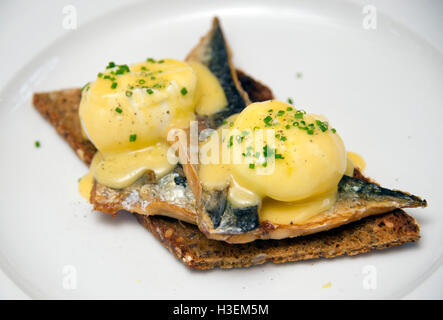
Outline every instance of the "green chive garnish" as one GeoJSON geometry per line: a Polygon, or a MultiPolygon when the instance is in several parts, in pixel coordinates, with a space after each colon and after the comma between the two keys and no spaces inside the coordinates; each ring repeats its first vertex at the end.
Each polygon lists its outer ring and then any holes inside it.
{"type": "Polygon", "coordinates": [[[112,89],[115,89],[117,86],[117,82],[113,82],[111,86],[112,89]]]}
{"type": "Polygon", "coordinates": [[[132,134],[131,136],[130,134],[129,140],[130,142],[134,142],[135,141],[137,137],[136,134],[132,134]]]}
{"type": "Polygon", "coordinates": [[[39,141],[35,141],[35,147],[38,148],[40,147],[40,142],[39,141]]]}
{"type": "Polygon", "coordinates": [[[122,109],[118,107],[114,110],[118,113],[121,114],[122,113],[122,109]]]}
{"type": "Polygon", "coordinates": [[[254,169],[255,168],[255,164],[254,163],[250,163],[249,166],[250,169],[254,169]]]}
{"type": "Polygon", "coordinates": [[[147,91],[148,94],[153,94],[153,90],[150,88],[148,88],[147,91]]]}
{"type": "Polygon", "coordinates": [[[184,96],[189,92],[187,90],[184,86],[181,90],[181,94],[184,96]]]}
{"type": "Polygon", "coordinates": [[[115,63],[111,61],[110,63],[109,61],[108,67],[107,65],[106,69],[114,68],[115,67],[115,63]]]}

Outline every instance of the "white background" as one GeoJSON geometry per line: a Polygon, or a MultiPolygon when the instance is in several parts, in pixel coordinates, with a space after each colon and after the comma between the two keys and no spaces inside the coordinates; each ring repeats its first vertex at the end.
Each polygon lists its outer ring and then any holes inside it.
{"type": "MultiPolygon", "coordinates": [[[[2,63],[2,71],[0,75],[0,90],[16,72],[39,52],[57,39],[70,32],[62,28],[62,9],[65,5],[72,4],[77,8],[79,26],[93,19],[117,8],[122,5],[121,1],[114,0],[100,1],[64,1],[47,0],[43,1],[1,1],[0,6],[0,41],[1,45],[0,56],[2,63]]],[[[443,53],[443,1],[439,0],[376,0],[370,1],[354,0],[350,2],[375,5],[378,11],[383,13],[411,29],[443,53]]],[[[405,298],[443,298],[443,293],[441,289],[443,282],[443,271],[441,267],[419,287],[405,298]]],[[[19,289],[0,271],[0,299],[28,298],[25,294],[19,289]]],[[[137,2],[137,0],[125,1],[125,5],[137,2]]],[[[155,6],[155,1],[151,4],[155,6]]]]}

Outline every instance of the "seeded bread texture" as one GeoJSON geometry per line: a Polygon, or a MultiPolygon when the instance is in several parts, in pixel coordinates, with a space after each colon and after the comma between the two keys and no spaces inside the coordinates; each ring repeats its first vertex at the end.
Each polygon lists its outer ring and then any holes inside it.
{"type": "MultiPolygon", "coordinates": [[[[409,216],[403,210],[396,210],[382,215],[369,217],[353,223],[331,230],[311,235],[291,239],[277,240],[259,240],[246,244],[230,244],[220,241],[207,239],[196,226],[167,217],[135,215],[140,223],[147,229],[173,254],[186,266],[193,269],[201,269],[247,267],[267,262],[280,263],[320,258],[331,258],[346,255],[354,255],[367,252],[376,249],[383,249],[419,240],[419,226],[413,217],[409,216]]],[[[36,93],[33,98],[33,103],[35,107],[55,128],[58,133],[66,140],[82,161],[89,165],[96,150],[93,145],[82,137],[78,111],[81,94],[80,89],[70,89],[43,93],[36,93]]],[[[239,79],[252,101],[262,101],[272,99],[272,92],[265,86],[239,71],[239,79]]],[[[355,175],[364,178],[357,169],[355,175]]]]}

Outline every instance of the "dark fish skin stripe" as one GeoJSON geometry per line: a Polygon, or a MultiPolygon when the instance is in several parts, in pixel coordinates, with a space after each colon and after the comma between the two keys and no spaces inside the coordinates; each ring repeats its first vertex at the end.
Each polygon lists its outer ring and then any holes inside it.
{"type": "Polygon", "coordinates": [[[384,188],[372,183],[369,183],[361,179],[347,176],[343,176],[338,186],[338,192],[340,197],[347,198],[345,197],[359,198],[368,201],[384,201],[392,199],[400,203],[403,203],[408,205],[425,206],[427,205],[426,199],[425,201],[413,195],[408,194],[400,191],[392,190],[384,188]]]}
{"type": "Polygon", "coordinates": [[[222,217],[226,209],[227,199],[227,189],[222,190],[218,190],[210,192],[204,191],[202,200],[206,210],[210,217],[214,228],[218,228],[220,225],[222,217]]]}
{"type": "Polygon", "coordinates": [[[205,191],[204,190],[202,199],[206,210],[212,222],[214,230],[215,229],[219,228],[219,231],[224,231],[228,230],[233,233],[241,233],[249,231],[259,227],[258,206],[253,206],[241,208],[234,208],[227,199],[227,189],[223,189],[225,190],[205,191]]]}
{"type": "Polygon", "coordinates": [[[210,70],[218,79],[225,93],[228,103],[227,107],[221,111],[209,117],[210,126],[214,128],[218,127],[228,117],[233,114],[241,112],[246,107],[246,103],[236,86],[232,74],[233,70],[230,69],[228,50],[224,37],[219,24],[217,23],[209,42],[209,48],[208,48],[210,57],[208,61],[204,62],[210,70]]]}
{"type": "Polygon", "coordinates": [[[243,232],[245,232],[250,231],[259,227],[260,226],[258,214],[258,206],[251,206],[249,207],[241,208],[237,208],[233,209],[233,214],[235,215],[236,219],[236,224],[235,226],[241,230],[243,232]]]}

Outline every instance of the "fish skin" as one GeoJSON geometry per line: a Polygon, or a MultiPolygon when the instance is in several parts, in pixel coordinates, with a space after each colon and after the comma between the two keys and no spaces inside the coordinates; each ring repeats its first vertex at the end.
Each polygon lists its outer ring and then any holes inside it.
{"type": "Polygon", "coordinates": [[[250,102],[248,95],[242,88],[231,60],[231,53],[224,36],[218,19],[214,17],[212,28],[208,34],[202,38],[200,42],[191,52],[186,59],[186,61],[197,61],[207,67],[218,80],[225,93],[226,98],[228,102],[227,106],[222,110],[214,114],[207,117],[207,123],[210,128],[216,128],[221,125],[223,121],[231,115],[242,111],[250,102]]]}
{"type": "Polygon", "coordinates": [[[416,196],[400,191],[383,188],[374,183],[369,183],[359,178],[351,177],[344,175],[338,185],[338,193],[339,197],[344,199],[349,198],[356,198],[368,201],[386,201],[391,200],[405,206],[422,207],[427,207],[427,202],[416,196]]]}
{"type": "Polygon", "coordinates": [[[219,228],[225,232],[240,233],[250,231],[259,227],[260,225],[258,217],[258,206],[251,206],[243,208],[234,208],[227,199],[227,189],[210,192],[203,190],[202,201],[215,229],[219,228]]]}
{"type": "MultiPolygon", "coordinates": [[[[405,192],[394,190],[384,188],[374,183],[369,182],[362,179],[344,175],[338,185],[338,189],[337,200],[332,209],[328,210],[331,214],[338,215],[350,210],[363,210],[367,207],[378,207],[377,214],[390,211],[394,208],[404,208],[427,207],[427,202],[416,196],[405,192]]],[[[244,214],[235,211],[240,209],[233,209],[229,202],[224,205],[225,211],[208,211],[208,207],[214,208],[218,205],[210,201],[226,201],[216,196],[220,194],[227,194],[227,190],[211,193],[216,197],[203,198],[203,203],[207,209],[202,215],[208,215],[209,219],[202,219],[205,224],[204,230],[209,234],[237,235],[251,231],[260,228],[258,206],[244,208],[244,214]],[[212,226],[208,225],[209,220],[213,222],[212,226]]],[[[210,191],[204,191],[204,194],[210,194],[210,191]]]]}

